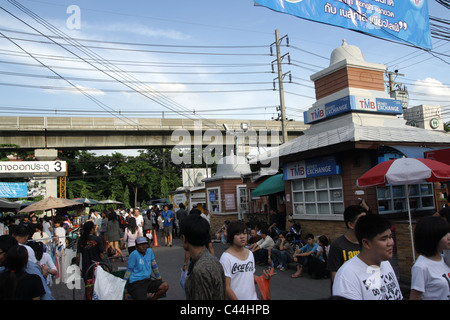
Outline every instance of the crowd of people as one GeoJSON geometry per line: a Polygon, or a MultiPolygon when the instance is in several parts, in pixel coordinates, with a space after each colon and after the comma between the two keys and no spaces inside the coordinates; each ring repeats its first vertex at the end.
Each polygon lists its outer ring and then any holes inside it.
{"type": "MultiPolygon", "coordinates": [[[[174,237],[180,237],[185,254],[181,283],[187,299],[209,300],[214,299],[242,299],[249,300],[258,299],[257,288],[261,280],[270,280],[274,273],[270,270],[285,271],[295,264],[295,272],[290,275],[293,279],[302,277],[305,271],[317,279],[330,278],[330,296],[335,299],[368,300],[401,300],[405,298],[429,300],[448,300],[450,296],[450,265],[449,261],[450,239],[449,227],[450,201],[444,209],[432,216],[426,216],[419,219],[414,231],[414,243],[419,256],[413,265],[409,297],[404,297],[394,270],[389,262],[393,255],[394,242],[391,222],[382,215],[374,214],[364,205],[353,205],[346,208],[343,215],[346,232],[330,242],[325,235],[315,236],[309,233],[304,236],[305,244],[297,247],[287,240],[285,214],[272,209],[270,223],[250,225],[240,221],[225,221],[222,227],[214,233],[210,225],[211,215],[207,209],[202,212],[194,207],[188,212],[181,203],[176,213],[170,205],[165,205],[160,212],[156,206],[142,213],[139,209],[94,212],[83,222],[81,235],[76,244],[76,263],[80,266],[83,278],[93,277],[86,272],[93,261],[104,261],[106,257],[124,257],[123,249],[128,251],[127,269],[124,278],[127,282],[126,292],[135,300],[160,299],[169,289],[168,283],[162,280],[157,261],[152,248],[156,231],[160,231],[161,245],[172,247],[174,237]],[[224,243],[228,248],[217,258],[214,252],[212,241],[224,243]],[[267,266],[260,275],[256,275],[256,265],[267,266]]],[[[52,280],[56,275],[58,259],[56,247],[65,247],[68,242],[67,236],[73,225],[69,218],[58,214],[52,222],[46,217],[40,218],[32,214],[21,219],[5,219],[0,225],[0,299],[53,299],[51,292],[52,280]]]]}
{"type": "Polygon", "coordinates": [[[54,300],[51,290],[53,280],[58,274],[57,264],[61,262],[61,249],[67,245],[66,238],[72,227],[70,219],[63,215],[57,215],[52,223],[49,217],[40,218],[34,213],[22,217],[16,216],[7,216],[0,223],[0,300],[54,300]]]}

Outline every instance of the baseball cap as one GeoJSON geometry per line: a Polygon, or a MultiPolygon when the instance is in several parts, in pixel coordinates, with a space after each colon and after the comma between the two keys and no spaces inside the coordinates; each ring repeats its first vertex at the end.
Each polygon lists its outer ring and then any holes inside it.
{"type": "Polygon", "coordinates": [[[136,240],[136,245],[142,244],[146,243],[144,244],[148,244],[148,238],[144,237],[138,237],[136,240]]]}

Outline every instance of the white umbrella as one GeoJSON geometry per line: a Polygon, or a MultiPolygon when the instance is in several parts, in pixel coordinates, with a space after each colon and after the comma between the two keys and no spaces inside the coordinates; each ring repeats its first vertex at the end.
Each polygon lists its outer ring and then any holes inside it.
{"type": "Polygon", "coordinates": [[[104,204],[122,204],[124,203],[114,200],[108,200],[110,199],[106,200],[99,201],[99,203],[104,204]]]}

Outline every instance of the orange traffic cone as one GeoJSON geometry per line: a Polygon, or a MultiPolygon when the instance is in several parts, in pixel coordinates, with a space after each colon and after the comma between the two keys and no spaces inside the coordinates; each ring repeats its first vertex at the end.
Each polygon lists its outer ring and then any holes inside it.
{"type": "Polygon", "coordinates": [[[156,230],[154,229],[153,228],[154,233],[153,236],[154,244],[153,242],[153,247],[159,247],[159,244],[157,238],[156,230]]]}

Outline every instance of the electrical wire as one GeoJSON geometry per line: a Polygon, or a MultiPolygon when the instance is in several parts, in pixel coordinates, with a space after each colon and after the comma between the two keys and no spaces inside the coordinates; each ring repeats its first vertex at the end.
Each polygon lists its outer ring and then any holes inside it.
{"type": "MultiPolygon", "coordinates": [[[[185,111],[189,111],[185,107],[160,93],[152,88],[147,88],[146,93],[140,88],[136,88],[127,84],[122,82],[123,79],[133,80],[138,82],[139,80],[131,76],[113,64],[109,63],[106,59],[86,48],[72,39],[68,36],[31,11],[14,0],[7,0],[13,5],[52,32],[61,36],[69,44],[77,44],[76,48],[101,65],[111,71],[109,72],[104,72],[95,65],[86,60],[85,59],[54,40],[50,39],[51,41],[78,58],[108,76],[123,84],[127,87],[149,99],[173,111],[177,110],[177,108],[185,111]]],[[[11,13],[2,7],[0,8],[38,33],[44,36],[41,32],[24,21],[11,13]]],[[[195,118],[184,115],[182,116],[195,120],[195,118]]],[[[208,119],[204,119],[207,123],[208,119]]]]}
{"type": "MultiPolygon", "coordinates": [[[[181,51],[170,51],[142,49],[123,48],[115,47],[111,47],[88,45],[83,45],[80,43],[70,43],[66,45],[78,48],[82,47],[84,49],[88,48],[105,50],[112,51],[132,52],[147,53],[167,54],[182,55],[222,56],[270,56],[270,53],[236,53],[214,52],[203,52],[181,51]]],[[[55,44],[56,40],[52,40],[54,38],[60,39],[62,37],[48,37],[52,41],[37,40],[25,39],[27,38],[9,37],[12,39],[18,41],[30,42],[42,44],[55,44]]],[[[78,41],[76,39],[71,37],[72,41],[78,41]]],[[[41,34],[45,37],[48,35],[41,34]]]]}
{"type": "MultiPolygon", "coordinates": [[[[79,92],[81,93],[103,109],[111,114],[112,116],[117,117],[110,109],[109,107],[88,93],[83,90],[82,90],[71,82],[55,71],[49,68],[48,67],[49,70],[68,83],[79,92]]],[[[22,50],[27,53],[27,51],[22,47],[18,44],[12,40],[11,40],[5,35],[1,32],[0,31],[0,35],[4,37],[14,44],[15,45],[22,50]]],[[[135,125],[139,125],[132,120],[128,119],[125,117],[118,117],[121,118],[124,122],[129,121],[128,123],[131,125],[135,125]],[[124,118],[125,120],[122,119],[124,118]]],[[[40,60],[34,57],[30,54],[30,56],[38,62],[45,66],[40,60]]]]}
{"type": "MultiPolygon", "coordinates": [[[[73,40],[80,42],[86,42],[104,44],[122,45],[127,46],[150,47],[160,47],[177,48],[214,49],[239,49],[262,48],[268,48],[268,45],[183,45],[165,44],[143,43],[132,42],[112,41],[102,40],[96,39],[74,38],[72,37],[73,40]]],[[[32,36],[37,36],[36,34],[28,32],[15,30],[10,29],[0,28],[0,31],[32,36]]],[[[55,36],[47,34],[46,33],[44,37],[59,40],[63,40],[63,37],[59,36],[55,36]]],[[[15,40],[28,40],[19,38],[15,40]]]]}

